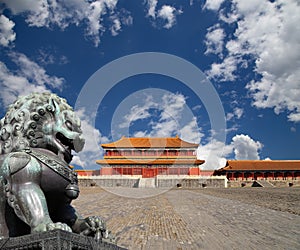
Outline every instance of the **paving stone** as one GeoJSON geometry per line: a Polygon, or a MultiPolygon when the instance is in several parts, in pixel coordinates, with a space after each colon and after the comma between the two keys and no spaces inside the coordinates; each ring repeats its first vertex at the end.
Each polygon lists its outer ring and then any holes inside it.
{"type": "MultiPolygon", "coordinates": [[[[114,194],[98,188],[88,188],[82,191],[80,196],[73,204],[83,216],[100,215],[106,220],[107,226],[117,238],[118,245],[132,249],[259,249],[300,249],[300,216],[292,213],[279,211],[233,199],[223,198],[204,191],[177,189],[162,192],[158,195],[149,197],[150,191],[146,189],[136,191],[139,197],[144,197],[141,192],[145,192],[145,198],[130,198],[114,194]]],[[[118,193],[131,192],[127,190],[118,188],[118,193]]]]}

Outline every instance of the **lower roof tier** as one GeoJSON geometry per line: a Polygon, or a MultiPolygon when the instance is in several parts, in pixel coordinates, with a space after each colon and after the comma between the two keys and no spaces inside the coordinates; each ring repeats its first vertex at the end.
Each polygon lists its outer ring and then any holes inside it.
{"type": "Polygon", "coordinates": [[[180,165],[184,164],[191,165],[200,165],[204,163],[205,162],[204,160],[192,159],[143,159],[104,159],[100,160],[97,160],[96,163],[100,165],[149,165],[180,165]]]}

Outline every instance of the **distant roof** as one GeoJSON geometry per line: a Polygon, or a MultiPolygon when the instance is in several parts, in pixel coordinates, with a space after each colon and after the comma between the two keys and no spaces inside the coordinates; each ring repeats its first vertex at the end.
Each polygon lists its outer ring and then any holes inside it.
{"type": "Polygon", "coordinates": [[[152,138],[148,137],[134,138],[123,137],[119,140],[114,142],[105,144],[101,144],[102,147],[106,149],[107,148],[196,148],[200,145],[198,144],[191,143],[181,140],[177,135],[176,137],[162,138],[152,138]]]}
{"type": "Polygon", "coordinates": [[[225,170],[226,171],[237,171],[242,170],[246,171],[257,170],[263,171],[264,170],[294,170],[300,170],[300,160],[228,160],[226,165],[225,167],[218,170],[219,171],[225,170]]]}

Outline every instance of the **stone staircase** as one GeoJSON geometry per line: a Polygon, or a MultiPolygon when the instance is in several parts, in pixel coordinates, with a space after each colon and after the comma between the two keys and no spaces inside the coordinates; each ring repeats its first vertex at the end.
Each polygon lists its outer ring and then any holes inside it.
{"type": "Polygon", "coordinates": [[[141,188],[155,188],[155,178],[141,178],[139,179],[139,183],[138,187],[141,188]]]}
{"type": "Polygon", "coordinates": [[[255,187],[267,187],[265,188],[269,187],[273,187],[275,186],[266,180],[257,180],[255,181],[254,181],[252,186],[255,187]]]}

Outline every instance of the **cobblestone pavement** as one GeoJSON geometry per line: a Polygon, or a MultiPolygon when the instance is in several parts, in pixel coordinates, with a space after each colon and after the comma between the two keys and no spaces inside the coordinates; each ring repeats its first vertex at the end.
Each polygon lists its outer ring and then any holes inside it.
{"type": "MultiPolygon", "coordinates": [[[[172,190],[147,198],[128,198],[108,192],[96,187],[84,189],[79,197],[73,204],[83,216],[94,215],[100,215],[106,220],[107,226],[117,238],[117,244],[130,249],[253,249],[300,249],[300,216],[286,212],[279,211],[245,203],[235,200],[213,196],[200,192],[180,189],[172,190]]],[[[149,189],[134,189],[137,197],[143,197],[143,193],[147,192],[149,197],[149,189]]],[[[122,188],[124,194],[133,190],[122,188]]]]}
{"type": "Polygon", "coordinates": [[[300,215],[300,188],[293,188],[288,187],[284,188],[223,188],[221,189],[217,188],[195,189],[192,190],[196,192],[201,192],[209,195],[236,200],[249,204],[254,204],[259,206],[276,210],[281,211],[292,213],[300,215]]]}

